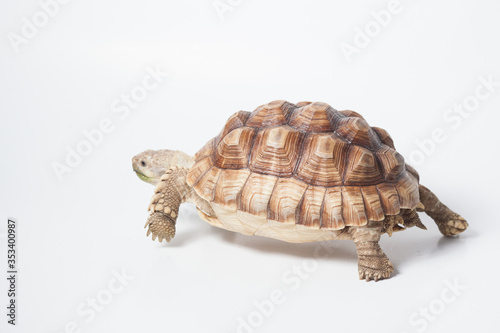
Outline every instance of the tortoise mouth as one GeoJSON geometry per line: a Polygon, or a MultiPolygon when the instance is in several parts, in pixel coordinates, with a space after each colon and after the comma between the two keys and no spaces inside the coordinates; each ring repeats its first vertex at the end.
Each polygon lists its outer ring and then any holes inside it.
{"type": "Polygon", "coordinates": [[[134,169],[134,171],[139,178],[143,181],[150,183],[151,183],[151,178],[146,176],[147,175],[145,175],[140,171],[136,169],[134,169]]]}

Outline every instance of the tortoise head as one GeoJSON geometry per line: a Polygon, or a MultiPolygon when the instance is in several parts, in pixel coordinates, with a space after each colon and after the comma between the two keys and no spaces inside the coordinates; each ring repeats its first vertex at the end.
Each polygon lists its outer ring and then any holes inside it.
{"type": "Polygon", "coordinates": [[[170,166],[170,162],[175,151],[167,150],[147,150],[139,154],[138,154],[132,158],[132,165],[134,171],[140,179],[148,183],[155,185],[159,182],[161,177],[170,166]]]}
{"type": "Polygon", "coordinates": [[[140,179],[148,183],[155,185],[160,181],[160,179],[167,170],[174,165],[181,167],[190,167],[193,163],[193,158],[190,156],[180,151],[172,150],[147,150],[131,158],[134,171],[140,179]]]}

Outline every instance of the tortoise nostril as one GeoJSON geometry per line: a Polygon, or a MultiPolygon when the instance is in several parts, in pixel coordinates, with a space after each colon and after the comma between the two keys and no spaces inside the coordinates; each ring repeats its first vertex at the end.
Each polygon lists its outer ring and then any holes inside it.
{"type": "Polygon", "coordinates": [[[141,163],[141,164],[144,168],[146,166],[146,162],[142,160],[141,163]]]}

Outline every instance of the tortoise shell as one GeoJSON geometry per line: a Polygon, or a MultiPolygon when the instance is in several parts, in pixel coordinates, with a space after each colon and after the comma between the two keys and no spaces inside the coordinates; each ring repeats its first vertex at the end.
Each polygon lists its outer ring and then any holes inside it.
{"type": "Polygon", "coordinates": [[[294,104],[283,101],[275,101],[259,107],[253,112],[240,111],[231,116],[218,136],[209,141],[195,156],[195,163],[187,177],[187,181],[204,200],[237,214],[243,212],[266,219],[268,222],[294,224],[316,229],[338,230],[350,226],[364,226],[370,221],[381,221],[388,215],[398,215],[401,209],[414,209],[419,202],[418,175],[414,170],[407,170],[404,159],[395,149],[392,139],[385,130],[369,126],[362,116],[353,111],[337,111],[327,104],[306,102],[294,104]]]}

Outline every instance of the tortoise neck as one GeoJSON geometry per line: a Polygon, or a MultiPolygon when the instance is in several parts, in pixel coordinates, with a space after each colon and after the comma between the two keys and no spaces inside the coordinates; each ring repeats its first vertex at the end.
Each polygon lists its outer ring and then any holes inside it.
{"type": "Polygon", "coordinates": [[[169,165],[174,166],[174,165],[179,167],[180,168],[184,168],[189,169],[193,166],[194,162],[194,157],[191,156],[181,151],[173,151],[170,157],[169,165]]]}

